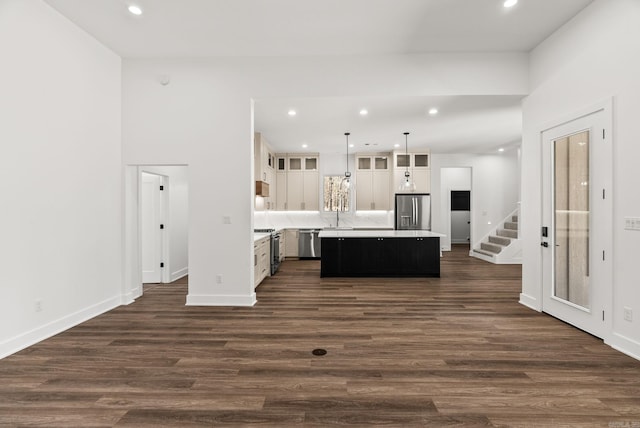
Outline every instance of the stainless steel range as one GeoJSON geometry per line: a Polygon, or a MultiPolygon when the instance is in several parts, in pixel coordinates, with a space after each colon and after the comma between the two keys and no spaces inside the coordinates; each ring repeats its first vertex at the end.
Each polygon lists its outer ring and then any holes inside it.
{"type": "Polygon", "coordinates": [[[280,243],[281,233],[272,228],[266,228],[264,229],[254,229],[254,233],[268,233],[271,235],[270,240],[270,265],[271,275],[275,274],[279,267],[280,263],[279,249],[280,243]]]}

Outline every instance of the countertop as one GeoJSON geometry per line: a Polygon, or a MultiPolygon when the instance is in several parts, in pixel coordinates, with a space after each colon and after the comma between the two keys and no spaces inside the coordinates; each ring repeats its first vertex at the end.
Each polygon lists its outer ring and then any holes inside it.
{"type": "Polygon", "coordinates": [[[269,233],[254,233],[254,243],[257,242],[263,238],[268,237],[270,237],[271,234],[269,233]]]}
{"type": "Polygon", "coordinates": [[[395,238],[419,238],[417,237],[428,238],[443,237],[447,235],[424,230],[322,230],[319,235],[320,238],[376,238],[380,237],[395,238]]]}

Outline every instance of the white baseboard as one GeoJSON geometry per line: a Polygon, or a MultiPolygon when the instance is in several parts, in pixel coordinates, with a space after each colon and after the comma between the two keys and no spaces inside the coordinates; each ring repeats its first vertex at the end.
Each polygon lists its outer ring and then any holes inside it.
{"type": "Polygon", "coordinates": [[[530,296],[523,293],[521,293],[519,303],[529,308],[538,312],[541,312],[541,308],[539,306],[539,302],[534,298],[530,296]]]}
{"type": "Polygon", "coordinates": [[[170,274],[170,282],[173,282],[188,275],[188,267],[184,267],[184,268],[178,270],[170,274]]]}
{"type": "Polygon", "coordinates": [[[504,260],[499,260],[495,263],[498,264],[516,264],[521,265],[522,263],[522,259],[520,258],[512,258],[514,259],[504,260]]]}
{"type": "Polygon", "coordinates": [[[606,344],[619,351],[637,360],[640,360],[640,343],[634,340],[622,335],[618,333],[613,333],[609,339],[605,341],[606,344]]]}
{"type": "Polygon", "coordinates": [[[123,305],[128,305],[134,302],[135,300],[133,291],[131,291],[122,296],[121,303],[123,305]]]}
{"type": "Polygon", "coordinates": [[[187,295],[186,305],[189,306],[254,306],[257,302],[256,293],[254,292],[249,295],[195,295],[191,294],[187,295]]]}
{"type": "Polygon", "coordinates": [[[41,341],[51,337],[77,325],[88,320],[113,309],[121,305],[123,297],[119,295],[114,297],[48,323],[0,343],[0,359],[1,359],[20,351],[41,341]]]}

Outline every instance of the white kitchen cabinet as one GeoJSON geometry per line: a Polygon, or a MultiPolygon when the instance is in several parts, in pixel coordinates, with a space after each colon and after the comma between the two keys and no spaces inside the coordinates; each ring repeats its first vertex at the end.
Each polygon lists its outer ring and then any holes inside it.
{"type": "Polygon", "coordinates": [[[279,210],[304,211],[319,211],[319,156],[316,154],[278,154],[275,157],[277,187],[281,190],[277,194],[275,208],[279,210]]]}
{"type": "Polygon", "coordinates": [[[413,178],[416,185],[415,193],[431,193],[431,173],[430,169],[426,169],[414,168],[413,173],[413,178]]]}
{"type": "Polygon", "coordinates": [[[430,153],[427,151],[421,151],[419,152],[410,152],[406,155],[405,152],[394,152],[393,191],[396,193],[405,193],[398,188],[404,180],[405,176],[405,171],[408,169],[412,179],[415,184],[415,190],[409,190],[409,192],[420,193],[431,193],[431,180],[430,153]]]}
{"type": "Polygon", "coordinates": [[[390,210],[391,191],[390,186],[391,181],[390,166],[391,155],[386,153],[381,154],[367,155],[356,155],[356,210],[390,210]]]}
{"type": "Polygon", "coordinates": [[[304,210],[304,173],[301,171],[295,170],[287,172],[287,200],[285,205],[287,210],[304,210]]]}
{"type": "Polygon", "coordinates": [[[369,170],[356,170],[356,210],[371,210],[373,202],[373,171],[369,170]]]}
{"type": "Polygon", "coordinates": [[[266,277],[270,275],[270,236],[266,236],[254,242],[254,287],[257,287],[266,277]]]}
{"type": "Polygon", "coordinates": [[[265,198],[265,210],[276,210],[277,192],[278,188],[277,187],[276,173],[272,168],[268,168],[266,176],[267,178],[267,182],[269,185],[269,196],[265,198]]]}
{"type": "Polygon", "coordinates": [[[319,175],[317,171],[304,171],[303,174],[303,202],[302,209],[309,211],[319,211],[319,175]]]}
{"type": "Polygon", "coordinates": [[[296,229],[286,229],[284,234],[285,238],[285,258],[295,258],[299,257],[299,231],[296,229]]]}
{"type": "Polygon", "coordinates": [[[256,203],[255,208],[258,210],[273,210],[276,208],[277,192],[277,187],[275,170],[276,156],[268,143],[261,133],[256,132],[254,135],[254,173],[256,182],[266,183],[267,186],[260,184],[255,187],[258,189],[268,189],[268,195],[256,195],[262,198],[260,202],[256,197],[256,203]]]}
{"type": "Polygon", "coordinates": [[[276,187],[277,189],[275,210],[282,211],[286,210],[287,194],[287,176],[286,172],[278,170],[276,173],[276,187]]]}

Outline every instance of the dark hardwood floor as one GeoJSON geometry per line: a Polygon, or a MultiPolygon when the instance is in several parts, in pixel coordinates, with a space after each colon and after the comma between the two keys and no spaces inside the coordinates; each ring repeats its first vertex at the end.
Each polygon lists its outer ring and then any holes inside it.
{"type": "Polygon", "coordinates": [[[494,265],[468,257],[462,248],[443,257],[441,279],[348,279],[319,277],[320,261],[285,261],[275,277],[267,278],[258,289],[258,304],[252,308],[185,307],[186,282],[147,287],[145,295],[133,304],[119,308],[0,361],[0,426],[178,426],[328,426],[332,425],[389,426],[604,427],[640,428],[640,362],[617,352],[591,336],[544,314],[539,314],[518,304],[521,278],[520,266],[494,265]],[[328,351],[323,357],[311,354],[317,347],[328,351]]]}

